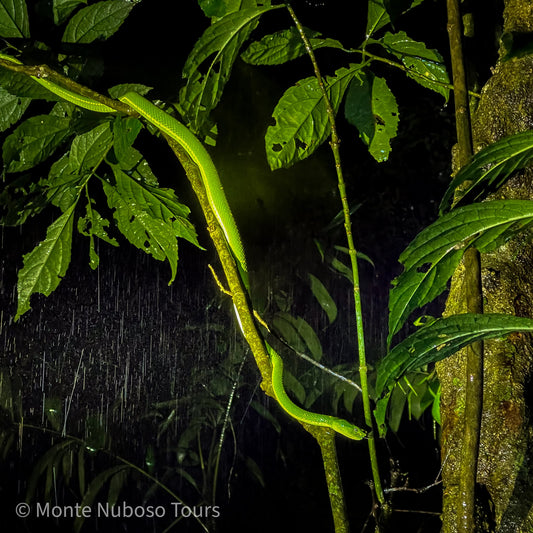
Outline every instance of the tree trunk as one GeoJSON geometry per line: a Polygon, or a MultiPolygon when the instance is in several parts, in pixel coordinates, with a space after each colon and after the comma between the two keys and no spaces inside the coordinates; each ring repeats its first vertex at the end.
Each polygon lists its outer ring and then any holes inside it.
{"type": "MultiPolygon", "coordinates": [[[[530,335],[515,334],[504,339],[485,342],[483,412],[476,494],[477,516],[477,531],[533,532],[533,433],[530,409],[533,402],[533,396],[530,391],[533,366],[533,344],[530,335]]],[[[479,150],[505,136],[533,128],[533,54],[518,54],[514,58],[499,62],[485,87],[473,120],[474,150],[479,150]]],[[[513,314],[533,318],[533,247],[529,230],[492,253],[482,255],[484,312],[513,314]]],[[[465,398],[465,355],[463,351],[437,365],[437,371],[442,386],[441,411],[443,425],[442,450],[444,496],[443,505],[443,533],[457,532],[460,513],[459,477],[465,398]]],[[[531,0],[506,0],[504,10],[504,30],[502,42],[509,43],[511,38],[531,41],[533,37],[533,5],[531,0]]],[[[533,169],[529,168],[513,178],[490,199],[533,199],[533,169]]],[[[460,266],[453,279],[445,315],[465,312],[463,284],[464,270],[460,266]]],[[[504,57],[508,50],[500,50],[500,57],[504,57]]]]}

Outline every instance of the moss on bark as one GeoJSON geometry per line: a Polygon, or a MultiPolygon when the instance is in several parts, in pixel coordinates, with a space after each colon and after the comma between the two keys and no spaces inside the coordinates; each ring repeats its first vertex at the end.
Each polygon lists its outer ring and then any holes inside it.
{"type": "MultiPolygon", "coordinates": [[[[485,375],[480,450],[477,478],[477,501],[479,508],[477,531],[519,532],[533,531],[533,444],[530,409],[533,398],[530,391],[532,373],[533,347],[531,337],[515,333],[510,337],[485,343],[485,375]]],[[[473,135],[475,151],[508,135],[533,128],[533,55],[524,55],[500,63],[484,88],[473,122],[473,135]]],[[[482,257],[482,270],[485,313],[497,312],[533,317],[533,247],[530,233],[525,233],[495,251],[482,257]]],[[[441,413],[443,422],[442,449],[444,493],[443,512],[443,533],[456,532],[459,513],[457,508],[461,449],[463,433],[465,353],[461,352],[436,366],[442,386],[441,413]]],[[[506,2],[504,14],[504,33],[531,32],[533,27],[533,7],[530,1],[511,0],[506,2]]],[[[492,199],[533,199],[533,169],[528,169],[511,179],[492,199]]],[[[465,312],[463,282],[465,269],[460,267],[454,276],[446,308],[447,315],[465,312]]]]}

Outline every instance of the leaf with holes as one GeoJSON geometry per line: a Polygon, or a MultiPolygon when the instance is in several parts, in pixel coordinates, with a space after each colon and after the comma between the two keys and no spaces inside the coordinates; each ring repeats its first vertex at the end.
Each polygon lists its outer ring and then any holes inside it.
{"type": "Polygon", "coordinates": [[[444,85],[450,82],[442,56],[435,49],[428,49],[423,42],[414,41],[404,32],[393,33],[387,32],[382,39],[373,42],[381,45],[389,52],[401,60],[406,69],[407,75],[422,86],[430,89],[442,95],[447,102],[449,96],[449,88],[444,85]]]}
{"type": "Polygon", "coordinates": [[[389,329],[388,344],[413,311],[433,300],[445,290],[448,282],[468,247],[473,246],[481,252],[487,252],[493,250],[518,233],[529,227],[533,222],[533,201],[525,200],[502,200],[470,205],[459,208],[444,216],[418,234],[400,256],[400,261],[404,266],[404,272],[393,281],[393,287],[390,292],[389,309],[389,329]]]}
{"type": "Polygon", "coordinates": [[[388,87],[385,80],[370,73],[362,73],[351,81],[346,98],[345,113],[346,119],[358,129],[360,138],[366,144],[371,155],[379,162],[387,160],[391,150],[390,141],[396,136],[399,119],[398,106],[394,96],[388,87]]]}
{"type": "MultiPolygon", "coordinates": [[[[273,113],[275,124],[267,129],[265,140],[267,158],[271,169],[286,168],[310,156],[330,135],[330,125],[328,119],[326,105],[322,92],[315,77],[310,77],[300,81],[286,91],[277,104],[273,113]]],[[[335,113],[337,112],[346,90],[351,80],[360,70],[362,66],[358,64],[337,70],[334,76],[325,78],[326,91],[335,113]]]]}

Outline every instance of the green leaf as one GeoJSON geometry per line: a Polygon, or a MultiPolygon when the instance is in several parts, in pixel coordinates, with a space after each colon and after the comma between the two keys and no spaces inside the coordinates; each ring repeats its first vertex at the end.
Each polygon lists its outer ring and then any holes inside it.
{"type": "Polygon", "coordinates": [[[129,92],[134,92],[144,96],[153,88],[142,84],[126,83],[128,84],[121,84],[111,87],[108,91],[111,97],[115,99],[119,99],[122,95],[123,96],[129,92]]]}
{"type": "Polygon", "coordinates": [[[32,99],[19,97],[11,94],[1,87],[0,88],[0,131],[4,131],[17,122],[18,122],[26,110],[32,99]]]}
{"type": "Polygon", "coordinates": [[[48,227],[46,238],[32,251],[24,256],[24,265],[18,274],[18,306],[15,318],[16,322],[30,307],[30,298],[33,293],[40,293],[47,296],[56,289],[61,279],[66,273],[71,257],[72,233],[75,203],[48,227]]]}
{"type": "Polygon", "coordinates": [[[86,216],[78,218],[78,231],[83,235],[89,237],[89,259],[90,257],[89,265],[93,270],[97,268],[99,264],[99,257],[96,252],[94,237],[97,237],[106,242],[114,246],[119,246],[118,242],[107,234],[106,228],[110,225],[109,221],[101,216],[92,206],[89,200],[86,206],[86,216]]]}
{"type": "Polygon", "coordinates": [[[360,138],[368,147],[370,154],[379,162],[387,160],[391,149],[390,140],[396,136],[399,119],[398,106],[394,96],[388,87],[385,80],[370,73],[361,73],[351,81],[347,94],[345,108],[346,119],[358,129],[360,138]]]}
{"type": "MultiPolygon", "coordinates": [[[[330,135],[330,128],[324,99],[315,76],[302,80],[286,91],[279,101],[273,113],[275,124],[267,129],[265,140],[267,158],[271,169],[287,168],[311,155],[330,135]]],[[[326,90],[333,109],[337,112],[345,92],[351,80],[361,68],[361,65],[350,65],[350,68],[342,68],[336,71],[333,77],[328,76],[325,80],[326,90]]]]}
{"type": "Polygon", "coordinates": [[[142,155],[132,146],[136,138],[142,127],[142,123],[138,119],[130,117],[117,117],[113,123],[114,149],[115,156],[122,170],[130,170],[141,161],[142,155]]]}
{"type": "MultiPolygon", "coordinates": [[[[252,42],[245,52],[240,56],[244,61],[250,64],[257,65],[278,65],[293,60],[306,54],[305,46],[299,33],[296,27],[291,26],[291,28],[279,31],[273,34],[266,35],[259,41],[252,42]]],[[[344,50],[342,44],[337,40],[326,38],[320,38],[320,33],[304,27],[304,31],[310,42],[313,49],[315,50],[326,47],[344,50]]]]}
{"type": "Polygon", "coordinates": [[[349,267],[341,261],[335,257],[331,260],[331,267],[342,275],[353,285],[353,273],[351,267],[349,267]]]}
{"type": "Polygon", "coordinates": [[[29,118],[19,125],[6,139],[3,146],[3,157],[7,172],[18,172],[32,168],[49,157],[63,142],[70,133],[70,119],[49,115],[40,115],[29,118]]]}
{"type": "Polygon", "coordinates": [[[80,446],[78,450],[77,457],[78,458],[77,462],[78,484],[80,494],[84,494],[86,489],[85,482],[85,452],[84,447],[80,446]]]}
{"type": "Polygon", "coordinates": [[[337,307],[329,292],[320,280],[313,275],[309,274],[311,289],[315,297],[323,309],[326,313],[328,317],[330,324],[334,322],[337,316],[337,307]]]}
{"type": "Polygon", "coordinates": [[[294,317],[288,313],[284,312],[278,312],[273,319],[273,325],[278,331],[288,344],[296,350],[301,352],[308,353],[316,360],[320,360],[323,354],[321,344],[313,328],[301,317],[294,317]]]}
{"type": "MultiPolygon", "coordinates": [[[[92,480],[87,489],[80,504],[80,508],[86,507],[91,507],[96,497],[108,480],[112,479],[117,474],[131,467],[122,465],[118,465],[101,472],[92,480]]],[[[83,525],[85,518],[83,513],[78,513],[74,521],[74,532],[79,533],[83,525]]]]}
{"type": "Polygon", "coordinates": [[[247,8],[228,14],[206,29],[202,36],[197,41],[184,66],[182,76],[187,80],[187,84],[180,96],[180,104],[186,112],[190,123],[191,129],[196,132],[202,131],[210,112],[220,100],[225,85],[228,80],[232,68],[242,46],[258,23],[261,16],[268,11],[282,7],[278,6],[258,8],[247,8]],[[199,71],[201,65],[205,74],[199,71]]]}
{"type": "Polygon", "coordinates": [[[399,32],[395,34],[387,32],[382,39],[375,41],[370,41],[382,45],[388,51],[400,59],[407,70],[407,75],[421,85],[434,91],[440,94],[448,101],[450,89],[441,84],[449,84],[450,82],[442,56],[435,49],[428,49],[424,43],[415,41],[408,37],[405,32],[399,32]]]}
{"type": "Polygon", "coordinates": [[[0,37],[9,38],[29,38],[30,36],[28,14],[25,0],[0,0],[0,37]]]}
{"type": "Polygon", "coordinates": [[[74,203],[79,199],[82,189],[87,182],[89,176],[82,176],[73,173],[69,164],[69,153],[67,152],[50,167],[49,175],[47,179],[39,181],[39,185],[46,191],[47,200],[54,205],[58,207],[64,212],[74,203]]]}
{"type": "Polygon", "coordinates": [[[368,0],[368,12],[366,30],[366,34],[367,38],[391,22],[391,11],[394,18],[400,13],[404,13],[422,3],[423,0],[409,0],[402,2],[401,8],[393,7],[400,2],[397,0],[393,0],[390,5],[388,0],[368,0]]]}
{"type": "Polygon", "coordinates": [[[278,434],[281,433],[281,426],[279,422],[265,406],[254,399],[251,403],[251,407],[256,410],[257,413],[271,423],[278,434]]]}
{"type": "Polygon", "coordinates": [[[177,237],[183,237],[193,242],[197,238],[191,225],[183,216],[188,213],[188,209],[177,201],[173,191],[162,189],[139,183],[116,167],[114,167],[116,186],[103,182],[108,201],[109,207],[114,209],[114,216],[120,230],[129,241],[140,249],[151,255],[158,260],[168,259],[172,274],[169,284],[174,280],[177,271],[178,251],[177,237]]]}
{"type": "Polygon", "coordinates": [[[220,18],[230,13],[247,8],[266,6],[271,6],[271,0],[198,0],[198,3],[204,12],[205,15],[215,19],[220,18]]]}
{"type": "Polygon", "coordinates": [[[533,223],[533,201],[525,200],[502,200],[470,205],[459,208],[444,216],[418,234],[400,256],[400,261],[404,266],[404,272],[393,281],[393,287],[390,292],[389,309],[389,331],[388,344],[399,330],[412,311],[433,300],[443,292],[467,248],[473,246],[481,252],[491,251],[533,223]]]}
{"type": "Polygon", "coordinates": [[[116,504],[121,491],[127,478],[129,471],[125,468],[113,474],[110,480],[109,487],[107,502],[111,507],[116,504]]]}
{"type": "Polygon", "coordinates": [[[59,25],[66,20],[73,11],[81,4],[87,4],[87,0],[53,0],[52,9],[54,20],[54,24],[59,25]]]}
{"type": "Polygon", "coordinates": [[[102,161],[113,144],[113,137],[109,122],[104,122],[93,129],[83,134],[76,136],[72,143],[69,156],[69,163],[70,171],[74,174],[84,175],[89,173],[93,173],[94,171],[102,161]]]}
{"type": "Polygon", "coordinates": [[[503,337],[513,332],[520,331],[533,332],[533,320],[525,318],[499,314],[461,314],[439,319],[427,326],[421,328],[393,348],[379,364],[377,369],[376,390],[377,397],[381,396],[387,387],[402,377],[405,373],[430,363],[434,363],[452,355],[462,348],[476,341],[498,337],[503,337]]]}
{"type": "MultiPolygon", "coordinates": [[[[47,474],[47,485],[51,480],[54,468],[56,468],[64,453],[70,453],[69,447],[78,445],[70,439],[66,439],[53,446],[42,455],[33,469],[28,482],[28,486],[26,494],[26,501],[30,502],[34,497],[39,479],[46,471],[47,474]]],[[[44,500],[47,501],[46,494],[44,500]]],[[[46,488],[49,491],[51,487],[46,488]]]]}
{"type": "Polygon", "coordinates": [[[99,39],[107,39],[118,30],[129,14],[135,4],[127,0],[103,0],[80,10],[71,18],[65,29],[62,39],[63,42],[70,43],[87,44],[99,39]]]}
{"type": "Polygon", "coordinates": [[[528,131],[506,137],[486,147],[477,153],[469,163],[460,170],[452,181],[445,194],[440,205],[441,214],[449,209],[455,194],[455,205],[466,202],[480,201],[490,190],[494,190],[502,186],[509,177],[517,170],[523,169],[533,157],[533,131],[528,131]]]}

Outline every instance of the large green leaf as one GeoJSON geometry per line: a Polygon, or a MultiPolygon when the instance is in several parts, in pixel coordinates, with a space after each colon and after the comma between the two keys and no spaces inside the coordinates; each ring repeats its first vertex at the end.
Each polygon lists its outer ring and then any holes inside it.
{"type": "Polygon", "coordinates": [[[28,14],[25,0],[0,0],[0,37],[9,38],[27,38],[30,36],[28,14]]]}
{"type": "Polygon", "coordinates": [[[18,172],[32,168],[50,156],[61,144],[70,133],[70,119],[51,115],[40,115],[29,118],[19,125],[6,139],[3,146],[3,158],[7,172],[18,172]]]}
{"type": "MultiPolygon", "coordinates": [[[[300,81],[286,91],[279,101],[273,113],[275,124],[267,129],[265,141],[268,162],[272,170],[289,167],[297,162],[310,156],[330,135],[330,125],[328,119],[326,107],[322,92],[315,77],[310,77],[300,81]]],[[[337,70],[334,76],[325,78],[327,94],[335,112],[337,112],[345,92],[351,80],[362,69],[360,64],[337,70]]]]}
{"type": "MultiPolygon", "coordinates": [[[[302,56],[306,54],[305,46],[299,33],[296,27],[291,26],[291,28],[279,31],[273,34],[266,35],[259,41],[252,42],[241,56],[245,62],[256,65],[279,65],[302,56]]],[[[344,49],[341,43],[337,40],[326,38],[320,38],[321,33],[305,28],[305,32],[314,50],[326,47],[331,48],[344,49]]]]}
{"type": "Polygon", "coordinates": [[[121,171],[118,167],[113,167],[116,181],[116,186],[103,182],[109,205],[114,211],[114,216],[121,232],[134,245],[159,260],[168,259],[172,274],[169,284],[174,280],[177,271],[178,251],[177,237],[182,237],[196,243],[196,236],[191,224],[185,217],[188,213],[188,209],[177,201],[173,191],[154,187],[145,183],[141,183],[121,171]]]}
{"type": "Polygon", "coordinates": [[[75,203],[48,227],[46,238],[32,251],[24,256],[24,265],[18,274],[18,306],[15,318],[17,321],[30,307],[30,298],[33,293],[40,293],[47,296],[56,289],[61,279],[66,273],[71,257],[72,233],[75,203]]]}
{"type": "Polygon", "coordinates": [[[187,113],[191,128],[196,132],[201,131],[210,112],[220,100],[225,85],[229,78],[230,72],[242,46],[258,23],[261,16],[270,10],[282,7],[278,6],[244,9],[228,14],[206,29],[202,36],[198,39],[183,68],[183,78],[187,80],[187,84],[180,96],[180,104],[187,113]],[[201,66],[205,67],[202,74],[199,70],[201,66]]]}
{"type": "Polygon", "coordinates": [[[459,208],[444,216],[418,234],[401,255],[399,260],[404,266],[404,272],[394,280],[390,294],[389,309],[389,345],[392,338],[399,330],[412,311],[433,300],[445,290],[448,282],[468,247],[474,246],[481,252],[487,252],[496,248],[507,240],[533,223],[533,201],[523,200],[502,200],[470,205],[459,208]]]}
{"type": "Polygon", "coordinates": [[[337,307],[329,292],[324,285],[318,278],[311,274],[309,274],[309,277],[311,289],[315,297],[323,309],[326,313],[328,317],[330,324],[334,322],[337,316],[337,307]]]}
{"type": "Polygon", "coordinates": [[[376,397],[380,397],[387,387],[395,382],[406,373],[430,363],[434,363],[452,355],[462,348],[476,341],[498,337],[503,337],[515,331],[522,331],[533,332],[533,319],[497,314],[461,314],[439,319],[428,325],[421,328],[397,345],[382,359],[377,368],[376,389],[376,397]]]}
{"type": "Polygon", "coordinates": [[[445,193],[440,206],[441,213],[448,211],[455,194],[455,201],[456,205],[463,201],[471,202],[481,199],[490,191],[498,188],[517,170],[524,168],[533,157],[533,130],[506,137],[484,148],[475,155],[469,164],[465,166],[458,172],[445,193]]]}
{"type": "Polygon", "coordinates": [[[388,87],[385,79],[375,76],[371,73],[362,72],[351,81],[347,94],[345,108],[346,119],[358,129],[360,138],[368,147],[369,152],[378,163],[387,160],[391,150],[390,141],[396,136],[399,120],[398,106],[395,97],[388,87]]]}
{"type": "Polygon", "coordinates": [[[70,43],[87,44],[99,39],[107,39],[118,30],[129,14],[135,3],[127,0],[103,0],[80,10],[71,18],[65,29],[62,39],[63,42],[70,43]]]}
{"type": "Polygon", "coordinates": [[[407,36],[405,32],[399,32],[394,34],[387,32],[382,39],[375,41],[371,41],[382,45],[388,51],[400,59],[407,70],[407,75],[421,85],[434,91],[442,95],[447,101],[449,97],[449,89],[442,85],[450,82],[442,56],[435,49],[428,49],[424,43],[415,41],[407,36]]]}

